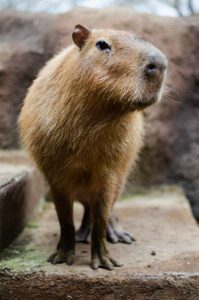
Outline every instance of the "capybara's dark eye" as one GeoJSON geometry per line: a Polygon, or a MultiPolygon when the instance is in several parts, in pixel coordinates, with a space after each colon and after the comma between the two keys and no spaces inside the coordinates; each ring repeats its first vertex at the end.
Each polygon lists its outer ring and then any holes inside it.
{"type": "Polygon", "coordinates": [[[106,51],[107,52],[111,51],[111,47],[108,43],[103,40],[99,40],[96,44],[97,49],[101,51],[106,51]]]}

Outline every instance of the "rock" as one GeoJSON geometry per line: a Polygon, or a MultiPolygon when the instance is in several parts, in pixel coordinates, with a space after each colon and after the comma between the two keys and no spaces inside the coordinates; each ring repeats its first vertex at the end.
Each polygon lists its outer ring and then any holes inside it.
{"type": "Polygon", "coordinates": [[[7,246],[19,234],[35,212],[38,204],[41,198],[41,193],[43,189],[43,179],[37,170],[32,166],[28,164],[27,159],[24,153],[17,151],[1,151],[0,154],[0,251],[7,246]]]}
{"type": "Polygon", "coordinates": [[[15,148],[18,146],[17,119],[20,109],[28,87],[29,87],[39,70],[50,56],[49,54],[50,48],[48,35],[51,29],[51,22],[54,18],[43,15],[34,15],[23,13],[0,13],[0,104],[1,108],[0,113],[0,148],[6,149],[9,148],[15,148]]]}
{"type": "MultiPolygon", "coordinates": [[[[90,244],[77,244],[77,259],[74,265],[70,266],[63,264],[56,266],[46,262],[47,257],[54,251],[58,238],[58,223],[54,208],[49,203],[42,214],[34,220],[34,226],[29,226],[17,240],[2,254],[0,264],[0,298],[12,300],[31,299],[46,299],[50,300],[59,299],[148,299],[160,300],[173,299],[177,300],[198,299],[199,291],[199,241],[198,226],[193,218],[188,204],[180,189],[173,187],[164,187],[152,190],[145,194],[140,194],[131,199],[116,204],[116,213],[124,227],[133,233],[138,240],[131,245],[121,244],[108,244],[109,248],[116,259],[124,264],[122,268],[117,268],[112,272],[101,269],[94,271],[90,268],[90,244]],[[155,256],[151,255],[152,251],[156,252],[155,256]]],[[[75,222],[78,227],[82,210],[78,204],[75,208],[75,222]]]]}
{"type": "Polygon", "coordinates": [[[152,42],[167,54],[169,61],[169,68],[166,93],[162,104],[149,109],[146,113],[147,125],[145,146],[141,156],[136,185],[132,180],[128,190],[130,191],[139,185],[144,186],[163,183],[177,183],[183,186],[192,206],[195,216],[199,219],[199,127],[199,71],[197,67],[199,59],[199,20],[197,16],[183,18],[163,17],[141,14],[137,14],[130,9],[114,8],[98,10],[81,8],[67,13],[55,16],[23,13],[0,13],[0,39],[1,43],[0,62],[0,104],[1,108],[0,115],[0,148],[12,148],[17,146],[16,120],[27,88],[35,77],[37,72],[47,59],[63,47],[71,43],[71,31],[75,24],[81,23],[91,27],[109,27],[119,29],[132,30],[143,36],[152,42]]]}

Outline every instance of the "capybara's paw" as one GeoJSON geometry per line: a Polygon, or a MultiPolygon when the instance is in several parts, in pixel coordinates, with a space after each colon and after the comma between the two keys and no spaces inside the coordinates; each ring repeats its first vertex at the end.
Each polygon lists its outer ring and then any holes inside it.
{"type": "Polygon", "coordinates": [[[103,256],[97,257],[97,256],[93,258],[92,257],[91,266],[94,270],[97,270],[99,267],[104,268],[110,271],[111,271],[115,268],[113,267],[120,267],[123,265],[119,263],[119,262],[112,258],[111,257],[103,256]]]}
{"type": "Polygon", "coordinates": [[[110,256],[107,248],[106,247],[106,243],[104,239],[103,240],[95,244],[96,243],[93,243],[92,248],[92,254],[91,267],[95,270],[97,270],[99,267],[104,268],[111,271],[115,268],[113,267],[121,267],[122,265],[110,256]]]}
{"type": "Polygon", "coordinates": [[[74,263],[75,259],[75,255],[74,251],[67,251],[67,252],[61,249],[59,249],[51,255],[48,259],[47,261],[52,263],[53,264],[58,264],[65,263],[69,265],[72,265],[74,263]]]}
{"type": "Polygon", "coordinates": [[[123,229],[118,220],[113,214],[111,217],[110,215],[109,221],[107,227],[107,240],[112,243],[116,243],[120,242],[128,244],[130,244],[133,242],[131,241],[136,241],[134,237],[128,232],[123,229]]]}

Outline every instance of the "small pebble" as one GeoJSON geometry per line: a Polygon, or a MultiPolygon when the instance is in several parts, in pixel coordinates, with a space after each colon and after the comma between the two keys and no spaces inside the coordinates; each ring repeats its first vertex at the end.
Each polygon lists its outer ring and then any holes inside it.
{"type": "Polygon", "coordinates": [[[147,265],[148,268],[152,267],[150,266],[152,265],[147,265]]]}
{"type": "Polygon", "coordinates": [[[156,254],[155,250],[154,252],[153,250],[151,253],[152,256],[155,256],[156,254]]]}

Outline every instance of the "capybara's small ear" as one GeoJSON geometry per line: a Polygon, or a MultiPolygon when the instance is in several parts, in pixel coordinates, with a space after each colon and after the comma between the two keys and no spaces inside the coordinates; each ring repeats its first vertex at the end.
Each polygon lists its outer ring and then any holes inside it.
{"type": "Polygon", "coordinates": [[[78,24],[79,25],[76,25],[74,29],[72,34],[72,38],[75,44],[81,49],[82,47],[85,43],[90,33],[90,30],[86,27],[82,25],[78,24]]]}

